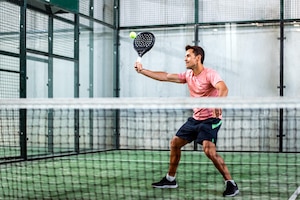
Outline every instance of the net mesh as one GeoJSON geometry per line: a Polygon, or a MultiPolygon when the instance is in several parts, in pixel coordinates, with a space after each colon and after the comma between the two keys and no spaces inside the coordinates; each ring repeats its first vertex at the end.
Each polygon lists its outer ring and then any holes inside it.
{"type": "Polygon", "coordinates": [[[224,181],[221,175],[205,155],[200,144],[191,143],[182,148],[182,154],[176,177],[179,187],[175,189],[152,189],[151,183],[159,181],[168,172],[170,140],[181,126],[192,114],[192,107],[223,107],[223,124],[218,134],[217,151],[223,158],[233,178],[237,183],[240,190],[239,199],[297,199],[300,182],[299,169],[300,157],[300,141],[299,128],[300,104],[297,99],[289,98],[222,99],[162,98],[105,98],[101,99],[2,99],[0,106],[0,199],[223,199],[224,181]]]}

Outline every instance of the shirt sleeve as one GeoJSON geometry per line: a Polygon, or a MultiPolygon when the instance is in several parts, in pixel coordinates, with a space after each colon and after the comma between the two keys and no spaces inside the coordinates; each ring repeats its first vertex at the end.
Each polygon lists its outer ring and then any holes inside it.
{"type": "Polygon", "coordinates": [[[209,72],[209,78],[212,85],[215,86],[218,82],[223,81],[223,80],[219,74],[214,70],[211,70],[210,74],[209,72]]]}
{"type": "Polygon", "coordinates": [[[182,83],[186,83],[186,72],[181,72],[183,73],[179,73],[178,76],[178,77],[182,83]]]}

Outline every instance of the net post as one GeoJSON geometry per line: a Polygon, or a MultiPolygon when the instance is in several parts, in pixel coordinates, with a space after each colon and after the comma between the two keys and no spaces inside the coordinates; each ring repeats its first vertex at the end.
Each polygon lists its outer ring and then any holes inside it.
{"type": "Polygon", "coordinates": [[[54,153],[54,137],[53,130],[54,126],[53,117],[53,111],[54,113],[53,109],[50,109],[46,112],[48,112],[48,131],[47,135],[48,139],[48,153],[54,153]]]}
{"type": "Polygon", "coordinates": [[[114,119],[115,119],[114,127],[115,143],[115,147],[116,149],[120,149],[120,110],[116,110],[115,113],[114,119]]]}
{"type": "Polygon", "coordinates": [[[79,119],[79,110],[77,109],[75,109],[74,114],[74,149],[76,153],[80,153],[80,144],[79,146],[80,141],[79,126],[80,128],[79,119]]]}
{"type": "Polygon", "coordinates": [[[25,109],[20,109],[19,112],[20,118],[19,122],[20,130],[19,135],[20,133],[20,154],[22,159],[27,160],[27,127],[26,129],[27,123],[27,110],[25,109]]]}
{"type": "Polygon", "coordinates": [[[94,147],[93,143],[94,145],[94,141],[93,137],[94,135],[93,130],[94,126],[93,119],[94,111],[91,109],[89,109],[89,147],[92,151],[94,147]]]}
{"type": "Polygon", "coordinates": [[[196,151],[198,150],[198,146],[196,141],[194,141],[193,150],[196,151]]]}
{"type": "Polygon", "coordinates": [[[283,117],[284,113],[282,107],[279,111],[279,136],[278,134],[279,140],[279,152],[283,152],[283,138],[285,135],[283,133],[283,117]]]}

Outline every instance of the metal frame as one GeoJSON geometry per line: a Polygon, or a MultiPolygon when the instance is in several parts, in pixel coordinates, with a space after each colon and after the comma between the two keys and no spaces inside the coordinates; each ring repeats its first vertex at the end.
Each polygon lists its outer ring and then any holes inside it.
{"type": "MultiPolygon", "coordinates": [[[[120,69],[119,62],[119,45],[120,41],[119,34],[120,27],[119,23],[120,19],[120,13],[119,7],[120,3],[119,0],[114,0],[114,48],[114,97],[118,97],[121,95],[119,94],[120,88],[120,77],[119,73],[120,69]]],[[[115,123],[114,124],[114,129],[115,145],[116,149],[119,149],[120,145],[120,119],[120,111],[118,110],[116,110],[114,114],[115,123]]]]}
{"type": "MultiPolygon", "coordinates": [[[[280,84],[278,88],[279,88],[279,94],[280,96],[284,96],[284,87],[285,89],[284,82],[284,42],[285,38],[284,33],[284,0],[280,0],[280,39],[279,37],[280,43],[280,70],[279,74],[280,84]]],[[[285,135],[284,134],[283,128],[284,114],[283,109],[280,109],[279,112],[279,135],[276,137],[279,137],[279,152],[283,152],[283,139],[285,135]]]]}
{"type": "MultiPolygon", "coordinates": [[[[27,4],[27,0],[23,0],[20,7],[20,98],[26,98],[27,78],[27,72],[26,70],[27,68],[26,63],[27,65],[26,48],[26,16],[27,4]]],[[[27,160],[27,113],[26,109],[21,109],[19,110],[20,120],[20,150],[20,156],[25,160],[27,160]]]]}
{"type": "MultiPolygon", "coordinates": [[[[32,4],[28,6],[27,0],[22,0],[24,1],[19,2],[20,10],[20,51],[19,55],[20,67],[20,98],[26,98],[27,96],[27,53],[28,52],[38,55],[46,55],[48,58],[48,98],[53,98],[53,58],[59,58],[67,60],[70,60],[74,62],[74,97],[79,99],[79,31],[79,14],[74,14],[74,58],[70,58],[53,54],[53,28],[54,24],[53,21],[55,17],[63,21],[67,21],[69,23],[70,21],[54,16],[52,12],[45,12],[49,16],[48,27],[48,51],[47,53],[34,50],[26,48],[26,13],[28,8],[36,10],[43,13],[46,11],[35,8],[32,4]]],[[[28,160],[27,149],[27,113],[26,109],[20,109],[19,113],[20,117],[20,155],[23,160],[28,160]]],[[[53,142],[53,125],[53,110],[49,109],[48,112],[48,153],[54,153],[53,142]]],[[[79,154],[79,140],[80,136],[79,131],[79,111],[75,109],[74,116],[74,121],[75,127],[74,134],[74,151],[79,154]]],[[[31,59],[35,59],[33,56],[31,59]]]]}

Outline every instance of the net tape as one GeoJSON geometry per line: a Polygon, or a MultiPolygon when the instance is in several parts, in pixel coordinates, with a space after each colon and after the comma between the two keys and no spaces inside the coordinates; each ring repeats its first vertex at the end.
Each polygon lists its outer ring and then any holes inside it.
{"type": "Polygon", "coordinates": [[[177,109],[190,109],[198,107],[213,108],[218,107],[223,108],[246,109],[248,108],[257,109],[272,108],[270,109],[291,108],[300,108],[300,102],[298,98],[284,97],[245,98],[235,98],[231,97],[223,98],[192,98],[188,97],[178,98],[173,97],[169,98],[165,97],[161,98],[144,98],[139,98],[64,98],[42,99],[38,98],[30,99],[32,98],[22,99],[0,99],[0,109],[177,109]]]}

